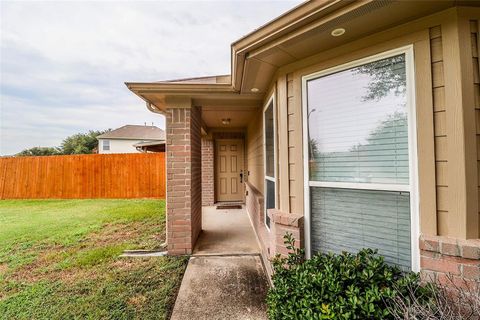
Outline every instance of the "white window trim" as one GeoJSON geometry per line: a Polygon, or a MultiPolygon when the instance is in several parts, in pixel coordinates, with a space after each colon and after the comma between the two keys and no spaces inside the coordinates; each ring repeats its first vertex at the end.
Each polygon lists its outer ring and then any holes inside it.
{"type": "Polygon", "coordinates": [[[311,223],[310,200],[310,186],[341,188],[371,190],[398,191],[410,192],[411,230],[411,252],[412,270],[416,272],[420,271],[420,256],[418,243],[420,234],[419,211],[418,172],[416,117],[415,92],[414,57],[413,45],[410,45],[384,52],[327,69],[311,74],[302,77],[303,142],[304,170],[304,186],[305,230],[305,250],[307,259],[311,257],[311,223]],[[307,110],[307,96],[306,92],[307,81],[379,60],[395,56],[401,54],[405,54],[406,76],[407,81],[406,94],[407,98],[408,130],[409,137],[408,141],[409,157],[409,185],[397,185],[335,182],[321,182],[309,181],[308,127],[307,110]]]}
{"type": "Polygon", "coordinates": [[[409,192],[411,187],[408,185],[383,184],[375,183],[369,184],[371,183],[360,183],[338,182],[314,181],[308,181],[309,186],[314,187],[334,188],[345,189],[352,189],[367,190],[388,191],[409,192]]]}
{"type": "MultiPolygon", "coordinates": [[[[277,121],[275,93],[273,93],[264,106],[263,111],[263,133],[262,131],[263,139],[264,168],[264,179],[274,182],[275,186],[275,208],[279,207],[278,206],[278,195],[277,170],[277,126],[276,121],[277,121]],[[275,177],[271,177],[267,175],[266,170],[267,170],[266,165],[267,160],[266,157],[266,137],[265,132],[266,124],[265,113],[267,109],[270,104],[272,104],[273,117],[274,143],[274,171],[275,177]]],[[[271,229],[267,224],[267,186],[264,180],[264,226],[270,233],[271,229]]]]}
{"type": "Polygon", "coordinates": [[[110,145],[111,146],[110,140],[106,139],[104,140],[102,140],[102,150],[107,151],[111,150],[110,149],[110,145]]]}

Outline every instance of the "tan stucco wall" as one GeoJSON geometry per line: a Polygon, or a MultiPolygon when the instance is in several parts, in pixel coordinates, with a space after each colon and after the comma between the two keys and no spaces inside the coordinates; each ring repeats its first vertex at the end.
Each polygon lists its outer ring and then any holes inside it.
{"type": "MultiPolygon", "coordinates": [[[[288,202],[280,200],[280,210],[303,214],[303,155],[301,78],[305,75],[382,52],[408,45],[413,45],[414,53],[418,156],[420,216],[421,233],[462,238],[477,238],[480,234],[479,213],[479,197],[480,175],[476,165],[480,163],[480,128],[480,100],[478,53],[478,22],[480,11],[474,8],[455,8],[363,38],[279,68],[271,84],[271,93],[265,97],[265,103],[275,93],[277,109],[277,124],[279,141],[277,148],[280,199],[288,198],[288,202]],[[281,176],[286,173],[286,178],[281,176]]],[[[250,173],[249,180],[259,191],[263,193],[263,162],[262,109],[247,129],[247,162],[250,173]]]]}

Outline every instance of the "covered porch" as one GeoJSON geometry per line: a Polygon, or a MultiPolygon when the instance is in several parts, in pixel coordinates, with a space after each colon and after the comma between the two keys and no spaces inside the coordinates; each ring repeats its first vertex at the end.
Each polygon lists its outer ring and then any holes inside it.
{"type": "MultiPolygon", "coordinates": [[[[265,160],[273,161],[274,140],[278,142],[278,148],[284,150],[288,149],[285,137],[274,137],[273,130],[276,120],[281,125],[286,125],[287,109],[283,108],[277,116],[274,110],[275,91],[269,91],[269,99],[265,100],[265,93],[269,90],[264,83],[255,82],[266,79],[256,78],[239,92],[232,87],[230,75],[145,84],[141,83],[127,84],[130,89],[146,100],[148,109],[166,116],[167,230],[167,241],[169,255],[179,255],[195,253],[197,241],[203,246],[207,243],[211,245],[230,235],[218,235],[209,237],[209,231],[202,216],[202,207],[209,207],[221,202],[242,204],[249,217],[260,246],[260,251],[264,261],[278,253],[286,253],[282,237],[287,232],[293,233],[299,246],[303,244],[303,218],[301,212],[293,214],[288,210],[266,210],[275,207],[277,200],[281,209],[289,209],[284,205],[290,202],[288,170],[275,169],[276,174],[270,171],[271,181],[275,180],[274,176],[278,174],[278,193],[270,188],[270,201],[264,200],[266,183],[265,160]],[[266,147],[269,148],[269,158],[264,156],[266,147]],[[199,238],[204,229],[207,239],[199,238]],[[270,135],[264,133],[266,128],[270,129],[270,135]],[[276,200],[276,194],[284,195],[276,200]]],[[[287,166],[291,162],[290,157],[278,159],[279,166],[287,166]]],[[[237,235],[247,231],[235,224],[237,235]]],[[[222,219],[221,214],[215,213],[215,219],[222,219]]],[[[284,81],[284,88],[288,87],[284,81]]]]}
{"type": "MultiPolygon", "coordinates": [[[[167,110],[167,232],[168,254],[193,254],[198,237],[202,234],[203,245],[211,245],[227,234],[215,233],[207,222],[230,225],[234,226],[238,221],[227,222],[224,212],[215,209],[214,204],[221,202],[235,203],[241,205],[245,203],[245,183],[248,177],[246,146],[246,129],[249,120],[255,116],[257,108],[248,103],[244,106],[232,104],[226,107],[213,106],[211,101],[210,105],[196,106],[189,108],[174,108],[167,110]]],[[[229,235],[239,235],[238,230],[229,235]]],[[[255,234],[247,228],[245,232],[250,231],[252,236],[255,234]]],[[[244,210],[244,218],[248,219],[244,210]]],[[[235,215],[229,215],[230,220],[235,215]]],[[[241,223],[237,226],[245,225],[241,223]]]]}
{"type": "MultiPolygon", "coordinates": [[[[166,123],[167,229],[167,242],[169,255],[193,254],[195,245],[203,229],[207,239],[201,238],[203,245],[211,245],[226,234],[213,234],[203,223],[202,214],[202,206],[206,207],[203,211],[214,214],[216,218],[206,217],[210,221],[222,220],[222,213],[209,207],[218,202],[245,204],[245,183],[248,179],[247,128],[252,119],[258,116],[262,103],[262,95],[256,94],[240,95],[232,91],[230,87],[221,82],[226,80],[221,77],[194,79],[179,82],[179,87],[186,94],[172,94],[171,90],[178,84],[170,82],[165,84],[170,93],[167,95],[154,91],[143,93],[152,103],[146,103],[151,110],[165,115],[166,123]],[[212,90],[213,86],[218,90],[212,90]]],[[[239,236],[238,229],[234,234],[239,236]]]]}

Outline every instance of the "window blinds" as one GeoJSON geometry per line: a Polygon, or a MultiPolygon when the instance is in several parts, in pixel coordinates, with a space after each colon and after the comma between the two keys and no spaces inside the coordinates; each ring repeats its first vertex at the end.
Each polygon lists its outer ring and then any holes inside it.
{"type": "Polygon", "coordinates": [[[311,235],[313,251],[340,253],[344,251],[355,253],[363,248],[369,248],[378,249],[380,254],[385,257],[386,262],[400,266],[402,269],[409,270],[411,265],[410,248],[410,198],[408,193],[327,188],[311,187],[311,194],[312,230],[311,235]]]}
{"type": "Polygon", "coordinates": [[[275,121],[274,112],[274,105],[272,100],[267,107],[264,112],[264,127],[265,143],[264,147],[265,161],[265,223],[269,229],[270,227],[270,218],[267,213],[267,210],[270,209],[275,208],[276,197],[275,190],[275,134],[276,136],[275,128],[274,119],[275,121]]]}
{"type": "Polygon", "coordinates": [[[388,263],[395,264],[408,271],[411,267],[411,234],[410,193],[393,191],[392,186],[402,185],[409,191],[409,147],[405,55],[401,54],[307,81],[307,108],[311,228],[311,247],[313,252],[329,252],[340,253],[344,251],[355,253],[364,248],[378,249],[388,263]],[[322,181],[330,184],[321,186],[322,181]],[[369,184],[376,185],[370,190],[369,184]]]}
{"type": "Polygon", "coordinates": [[[404,87],[405,81],[405,59],[402,55],[312,80],[308,82],[308,92],[310,160],[310,180],[316,181],[395,184],[409,184],[408,129],[404,87]],[[394,79],[384,79],[386,74],[393,74],[394,79]],[[380,75],[384,83],[377,79],[380,75]]]}

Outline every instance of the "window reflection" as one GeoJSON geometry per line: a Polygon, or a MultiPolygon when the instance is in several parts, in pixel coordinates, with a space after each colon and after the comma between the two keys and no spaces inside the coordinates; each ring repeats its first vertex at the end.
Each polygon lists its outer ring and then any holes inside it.
{"type": "Polygon", "coordinates": [[[309,150],[310,180],[317,181],[396,184],[409,184],[408,128],[406,104],[405,56],[403,54],[318,78],[307,82],[308,108],[307,119],[309,126],[309,150]]]}
{"type": "Polygon", "coordinates": [[[273,102],[269,104],[269,105],[265,111],[265,143],[266,171],[266,175],[270,177],[274,177],[274,121],[273,106],[273,102]]]}

